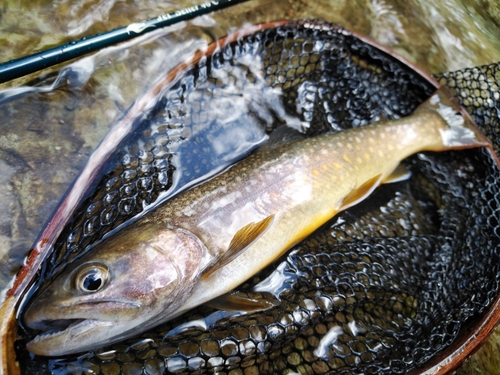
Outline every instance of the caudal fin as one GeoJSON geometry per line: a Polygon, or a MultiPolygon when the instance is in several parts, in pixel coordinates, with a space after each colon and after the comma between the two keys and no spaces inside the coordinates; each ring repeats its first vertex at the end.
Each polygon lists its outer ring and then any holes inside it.
{"type": "Polygon", "coordinates": [[[448,126],[446,129],[440,129],[443,145],[448,149],[460,149],[480,147],[488,147],[492,150],[491,144],[484,134],[480,131],[467,112],[459,105],[457,100],[454,98],[446,87],[441,87],[425,102],[414,112],[423,111],[435,111],[444,119],[448,126]]]}

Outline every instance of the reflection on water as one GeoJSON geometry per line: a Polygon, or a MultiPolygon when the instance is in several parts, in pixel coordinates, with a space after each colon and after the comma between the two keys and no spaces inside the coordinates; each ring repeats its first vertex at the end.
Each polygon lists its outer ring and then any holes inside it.
{"type": "MultiPolygon", "coordinates": [[[[293,282],[298,276],[296,272],[291,272],[286,268],[286,264],[282,263],[266,278],[253,287],[253,291],[258,292],[267,292],[279,296],[285,289],[290,288],[293,282]]],[[[293,255],[294,251],[289,254],[293,255]]]]}
{"type": "MultiPolygon", "coordinates": [[[[344,332],[341,326],[335,326],[330,328],[326,334],[322,337],[317,348],[312,352],[319,358],[326,359],[326,360],[330,359],[329,351],[331,347],[338,350],[336,343],[339,336],[344,332]]],[[[351,322],[354,323],[356,322],[351,322]]]]}
{"type": "MultiPolygon", "coordinates": [[[[16,86],[28,79],[21,79],[1,86],[12,90],[0,92],[0,97],[5,100],[0,106],[3,121],[0,125],[0,208],[0,239],[2,266],[0,270],[0,285],[5,287],[21,262],[28,248],[91,153],[112,125],[156,78],[214,39],[223,36],[232,28],[239,28],[244,24],[286,18],[321,17],[373,37],[431,72],[451,70],[500,60],[498,19],[484,13],[477,4],[482,2],[451,0],[441,2],[381,0],[349,2],[332,0],[311,2],[297,1],[290,5],[287,1],[257,1],[237,6],[229,10],[161,31],[119,47],[113,47],[71,64],[65,74],[37,83],[35,88],[21,88],[16,86]]],[[[1,61],[67,42],[67,38],[76,39],[169,12],[172,8],[193,5],[196,1],[170,2],[145,1],[138,4],[116,0],[90,0],[76,3],[67,1],[6,2],[0,22],[1,61]]],[[[226,144],[218,142],[215,146],[219,152],[234,156],[242,151],[237,148],[225,150],[226,144]]],[[[273,280],[273,287],[287,283],[287,276],[273,280]]],[[[260,134],[247,135],[256,145],[259,141],[260,134]]],[[[261,119],[272,118],[266,113],[260,113],[261,119]]],[[[267,99],[272,102],[274,93],[270,90],[267,99]]],[[[244,96],[234,95],[235,100],[244,100],[244,96]]],[[[61,67],[47,69],[53,73],[61,67]]],[[[260,290],[268,290],[262,283],[260,290]]]]}
{"type": "Polygon", "coordinates": [[[226,318],[239,316],[243,314],[242,312],[232,311],[217,310],[209,315],[200,319],[192,320],[185,323],[179,325],[175,327],[169,331],[164,335],[162,340],[165,341],[170,337],[178,335],[189,330],[206,330],[214,327],[216,323],[226,318]]]}

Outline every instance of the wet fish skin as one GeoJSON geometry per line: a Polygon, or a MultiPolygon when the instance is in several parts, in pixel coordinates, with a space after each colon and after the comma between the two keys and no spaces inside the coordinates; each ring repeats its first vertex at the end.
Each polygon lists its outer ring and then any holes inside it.
{"type": "Polygon", "coordinates": [[[28,344],[28,350],[39,355],[62,355],[86,350],[114,342],[173,318],[192,308],[230,291],[269,264],[340,211],[364,199],[379,184],[393,179],[392,173],[403,159],[419,151],[430,151],[483,146],[487,144],[472,128],[464,127],[462,119],[436,95],[408,118],[325,135],[263,150],[254,154],[219,176],[176,197],[101,244],[58,277],[31,305],[24,316],[25,323],[30,327],[44,331],[52,329],[51,322],[63,320],[57,327],[62,330],[67,319],[84,320],[92,323],[82,323],[51,335],[39,336],[28,344]],[[81,280],[88,268],[96,265],[108,270],[107,281],[99,284],[97,290],[84,292],[74,280],[81,280]],[[157,288],[137,286],[153,275],[157,275],[157,288]],[[134,307],[121,309],[123,305],[134,307]]]}
{"type": "MultiPolygon", "coordinates": [[[[79,340],[90,343],[94,342],[94,326],[98,321],[109,337],[127,337],[137,328],[116,323],[119,317],[126,316],[140,324],[147,321],[152,314],[154,316],[169,310],[164,308],[163,298],[170,297],[173,301],[169,309],[174,310],[178,307],[175,301],[179,295],[186,292],[193,287],[198,270],[196,266],[201,255],[201,248],[198,241],[192,241],[192,236],[182,231],[161,231],[158,225],[152,224],[134,231],[134,239],[123,239],[124,232],[110,238],[106,245],[117,251],[103,252],[96,261],[82,261],[75,263],[75,268],[70,277],[64,278],[57,288],[50,288],[36,301],[43,309],[32,310],[39,318],[47,319],[49,323],[33,324],[34,329],[43,328],[48,324],[50,329],[52,316],[59,316],[61,311],[65,311],[64,316],[66,323],[80,323],[86,317],[92,317],[79,326],[74,325],[71,332],[79,340]],[[83,287],[84,279],[90,275],[95,275],[100,281],[96,292],[85,291],[83,287]],[[169,249],[183,248],[175,258],[171,259],[165,251],[165,247],[169,249]],[[54,299],[59,300],[58,304],[53,303],[54,299]],[[121,280],[117,284],[114,280],[121,280]]],[[[80,343],[67,338],[64,343],[64,351],[81,351],[80,343]]],[[[39,336],[31,343],[36,347],[43,336],[39,336]]],[[[84,348],[92,348],[93,344],[87,344],[84,348]]],[[[24,319],[30,318],[29,311],[24,319]]],[[[58,336],[52,335],[51,341],[58,336]]]]}

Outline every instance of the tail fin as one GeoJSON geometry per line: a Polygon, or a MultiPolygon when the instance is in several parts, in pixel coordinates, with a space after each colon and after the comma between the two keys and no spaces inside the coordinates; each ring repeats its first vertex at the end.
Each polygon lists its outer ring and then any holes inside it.
{"type": "Polygon", "coordinates": [[[489,147],[492,151],[492,147],[490,142],[473,121],[467,112],[459,105],[457,100],[453,97],[447,88],[443,86],[436,91],[428,100],[418,107],[415,112],[422,111],[432,111],[436,112],[444,119],[448,126],[448,128],[440,130],[443,144],[447,149],[460,149],[480,147],[489,147]]]}

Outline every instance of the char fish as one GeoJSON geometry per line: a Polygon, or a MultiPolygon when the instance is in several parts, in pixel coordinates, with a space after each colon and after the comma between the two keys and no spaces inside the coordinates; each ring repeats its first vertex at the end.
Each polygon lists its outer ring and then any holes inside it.
{"type": "MultiPolygon", "coordinates": [[[[26,346],[32,353],[49,356],[69,354],[91,349],[124,339],[175,317],[199,305],[218,298],[217,304],[236,305],[253,304],[227,293],[264,268],[339,212],[363,200],[379,185],[407,177],[407,173],[398,167],[404,158],[421,151],[438,151],[486,146],[491,145],[466,117],[461,116],[456,108],[439,90],[411,115],[405,118],[281,144],[277,142],[265,147],[220,175],[172,199],[104,241],[62,273],[29,306],[24,316],[26,326],[42,332],[26,346]]],[[[263,304],[249,308],[266,309],[263,304]]]]}

